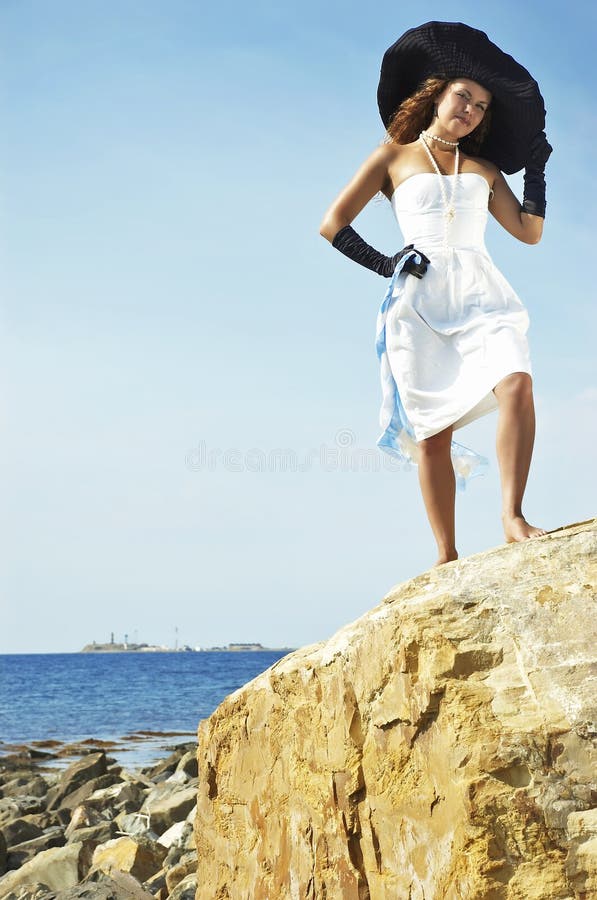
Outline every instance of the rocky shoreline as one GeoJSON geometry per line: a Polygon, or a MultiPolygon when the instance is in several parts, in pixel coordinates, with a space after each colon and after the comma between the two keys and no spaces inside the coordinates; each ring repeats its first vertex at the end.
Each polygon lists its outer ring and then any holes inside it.
{"type": "Polygon", "coordinates": [[[197,777],[196,741],[169,745],[169,755],[154,764],[128,771],[108,753],[122,747],[116,743],[90,739],[74,745],[53,741],[37,741],[17,747],[3,746],[0,758],[0,900],[44,900],[86,898],[101,900],[149,899],[194,900],[197,884],[197,858],[193,830],[196,809],[197,777]]]}

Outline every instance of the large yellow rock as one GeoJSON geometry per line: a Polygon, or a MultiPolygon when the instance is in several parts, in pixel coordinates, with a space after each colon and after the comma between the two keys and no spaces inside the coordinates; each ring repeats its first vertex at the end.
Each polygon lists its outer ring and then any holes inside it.
{"type": "Polygon", "coordinates": [[[97,846],[93,854],[92,867],[111,875],[114,870],[131,874],[140,882],[144,882],[161,869],[162,863],[167,853],[167,849],[156,842],[141,836],[125,836],[110,840],[103,844],[97,846]]]}
{"type": "Polygon", "coordinates": [[[293,653],[230,697],[199,727],[199,790],[196,827],[198,858],[198,900],[324,900],[569,900],[596,896],[595,777],[595,696],[597,529],[593,521],[536,540],[504,547],[432,570],[390,592],[382,604],[326,642],[293,653]]]}

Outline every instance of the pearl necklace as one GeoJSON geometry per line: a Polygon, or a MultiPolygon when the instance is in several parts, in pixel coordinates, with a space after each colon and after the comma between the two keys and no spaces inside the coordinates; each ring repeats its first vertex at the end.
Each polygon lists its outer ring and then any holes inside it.
{"type": "Polygon", "coordinates": [[[446,140],[436,135],[434,135],[426,131],[420,133],[426,138],[440,143],[452,148],[455,148],[459,146],[459,141],[454,141],[456,142],[446,140]]]}
{"type": "Polygon", "coordinates": [[[454,220],[456,214],[454,204],[455,195],[459,172],[459,149],[456,145],[455,156],[454,176],[452,184],[450,200],[448,201],[447,194],[442,175],[435,159],[424,137],[424,131],[419,135],[419,140],[422,144],[438,177],[441,191],[444,210],[444,216],[446,223],[446,230],[449,224],[454,220]]]}

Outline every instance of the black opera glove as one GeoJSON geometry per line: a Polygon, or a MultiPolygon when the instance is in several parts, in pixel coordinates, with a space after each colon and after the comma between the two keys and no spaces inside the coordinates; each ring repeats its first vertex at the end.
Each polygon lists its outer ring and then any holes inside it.
{"type": "Polygon", "coordinates": [[[544,172],[546,164],[553,150],[552,146],[548,142],[546,138],[545,131],[537,134],[531,141],[529,147],[528,156],[526,162],[526,168],[528,168],[544,172]]]}
{"type": "MultiPolygon", "coordinates": [[[[332,246],[356,262],[384,277],[391,277],[399,261],[408,253],[414,249],[414,245],[409,245],[391,257],[385,255],[376,250],[364,241],[356,231],[348,224],[339,230],[332,241],[332,246]]],[[[429,261],[425,255],[416,250],[421,258],[421,263],[417,263],[411,259],[405,263],[403,270],[420,278],[424,275],[429,261]]]]}
{"type": "Polygon", "coordinates": [[[546,164],[553,149],[546,139],[545,132],[541,132],[534,137],[530,144],[527,162],[525,167],[523,201],[522,208],[524,212],[545,218],[546,204],[545,194],[546,190],[544,171],[546,164]]]}

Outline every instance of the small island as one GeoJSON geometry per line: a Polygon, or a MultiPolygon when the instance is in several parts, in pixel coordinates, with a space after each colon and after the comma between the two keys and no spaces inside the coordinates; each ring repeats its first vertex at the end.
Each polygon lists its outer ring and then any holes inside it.
{"type": "Polygon", "coordinates": [[[279,648],[266,647],[259,643],[230,643],[225,646],[201,647],[193,647],[186,645],[171,647],[164,645],[155,645],[144,643],[128,642],[126,634],[123,642],[116,642],[112,633],[110,642],[104,643],[93,642],[84,646],[80,652],[85,653],[129,653],[160,652],[164,653],[179,652],[198,652],[202,653],[211,652],[261,652],[290,653],[294,648],[285,647],[279,648]]]}
{"type": "Polygon", "coordinates": [[[265,652],[288,653],[293,652],[294,648],[283,647],[281,648],[275,648],[265,647],[259,643],[231,643],[226,646],[219,647],[197,648],[199,652],[265,652]]]}

